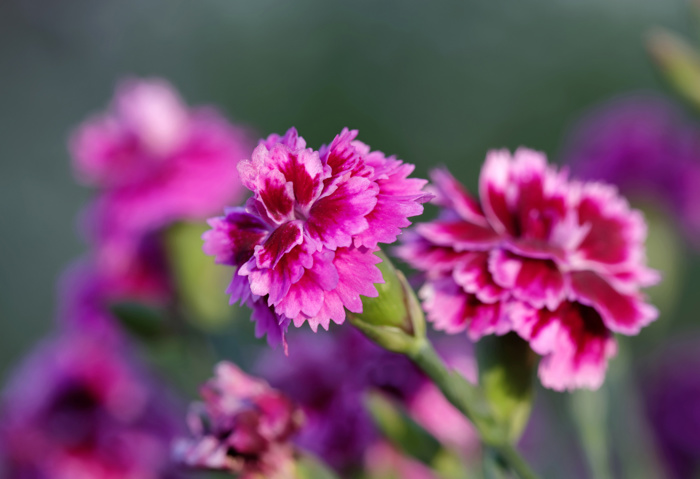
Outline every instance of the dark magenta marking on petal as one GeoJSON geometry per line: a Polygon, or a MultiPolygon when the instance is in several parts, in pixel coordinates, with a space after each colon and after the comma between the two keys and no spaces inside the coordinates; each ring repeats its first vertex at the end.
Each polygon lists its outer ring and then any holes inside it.
{"type": "Polygon", "coordinates": [[[299,221],[292,221],[284,224],[273,231],[268,237],[257,254],[259,267],[274,268],[283,256],[303,241],[302,227],[299,221]]]}
{"type": "Polygon", "coordinates": [[[571,272],[571,280],[572,290],[579,301],[597,310],[608,327],[616,331],[624,333],[636,333],[654,317],[654,310],[647,306],[638,296],[620,293],[614,287],[598,274],[590,271],[571,272]]]}

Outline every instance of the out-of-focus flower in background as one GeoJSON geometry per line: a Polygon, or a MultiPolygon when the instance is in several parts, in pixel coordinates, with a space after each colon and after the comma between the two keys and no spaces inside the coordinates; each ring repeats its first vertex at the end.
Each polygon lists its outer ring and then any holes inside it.
{"type": "MultiPolygon", "coordinates": [[[[308,332],[297,332],[293,338],[296,345],[288,357],[277,351],[269,351],[261,359],[257,369],[273,385],[291,397],[303,408],[307,421],[297,440],[300,447],[313,452],[338,471],[347,472],[362,466],[371,446],[381,441],[381,434],[367,409],[366,400],[368,392],[377,391],[400,404],[413,419],[447,447],[452,449],[465,458],[473,458],[479,447],[478,437],[466,419],[444,398],[435,385],[404,356],[383,350],[352,328],[343,329],[320,337],[308,332]]],[[[454,342],[449,338],[441,338],[437,347],[448,363],[471,381],[476,381],[476,364],[471,353],[471,344],[464,338],[454,342]]]]}
{"type": "Polygon", "coordinates": [[[290,399],[261,380],[248,376],[230,362],[221,362],[216,366],[215,377],[206,382],[201,389],[203,403],[193,403],[188,418],[188,424],[193,437],[189,439],[181,439],[176,443],[174,453],[177,461],[191,467],[227,471],[238,474],[245,478],[262,477],[284,479],[295,478],[294,451],[291,440],[303,421],[303,415],[290,399]]]}
{"type": "Polygon", "coordinates": [[[116,298],[124,296],[158,302],[167,299],[173,290],[160,234],[169,226],[181,221],[202,221],[227,205],[241,200],[243,193],[236,169],[238,161],[249,157],[252,147],[245,130],[228,122],[219,112],[209,107],[188,108],[170,84],[160,79],[137,80],[133,79],[120,83],[109,111],[86,121],[72,136],[70,146],[76,175],[84,184],[97,188],[97,195],[84,216],[82,227],[94,252],[96,267],[116,298]]]}
{"type": "Polygon", "coordinates": [[[512,155],[504,150],[490,151],[479,179],[479,201],[475,200],[445,169],[433,172],[437,206],[443,208],[437,220],[419,225],[407,235],[396,253],[412,266],[426,274],[427,282],[419,292],[428,316],[436,328],[453,334],[466,330],[472,339],[514,331],[529,342],[532,349],[543,357],[538,369],[542,384],[552,389],[598,388],[604,380],[608,359],[616,353],[616,345],[612,332],[633,335],[658,316],[656,310],[646,302],[639,289],[659,281],[657,273],[645,266],[646,225],[640,212],[632,209],[613,187],[600,183],[580,183],[548,166],[544,154],[521,148],[512,155]]]}
{"type": "Polygon", "coordinates": [[[654,208],[675,219],[691,244],[700,245],[700,125],[690,119],[679,107],[659,94],[637,93],[618,98],[596,107],[583,117],[573,128],[563,147],[562,162],[569,166],[575,176],[585,180],[601,180],[615,185],[632,201],[639,201],[640,205],[654,208]]]}
{"type": "Polygon", "coordinates": [[[666,464],[669,477],[681,479],[695,477],[700,469],[700,351],[698,347],[700,339],[694,338],[673,342],[653,356],[653,362],[650,362],[649,370],[645,371],[643,387],[645,405],[653,432],[653,437],[666,464]]]}
{"type": "Polygon", "coordinates": [[[98,339],[73,333],[67,333],[39,344],[24,364],[19,367],[3,393],[0,426],[0,457],[9,478],[62,479],[90,478],[113,479],[162,479],[176,476],[170,460],[170,443],[180,430],[179,411],[172,399],[163,392],[133,359],[125,359],[126,350],[114,348],[98,339]]]}
{"type": "Polygon", "coordinates": [[[271,345],[284,340],[284,334],[291,321],[299,328],[307,320],[314,332],[320,326],[327,329],[331,320],[339,324],[345,320],[345,309],[357,313],[362,311],[361,295],[371,297],[378,295],[373,284],[382,282],[382,275],[375,265],[381,260],[374,254],[380,242],[393,242],[403,227],[410,225],[408,218],[422,213],[422,203],[430,197],[421,190],[426,180],[408,178],[414,167],[376,151],[356,140],[357,132],[344,129],[330,145],[317,151],[311,150],[293,128],[282,137],[273,134],[255,149],[251,160],[239,164],[242,183],[254,193],[244,207],[226,209],[226,216],[210,219],[212,229],[203,235],[205,253],[215,256],[217,263],[236,267],[229,290],[232,302],[240,301],[253,307],[259,335],[267,333],[271,345]]]}
{"type": "Polygon", "coordinates": [[[439,477],[429,468],[415,459],[408,458],[399,452],[390,443],[383,441],[378,441],[371,446],[367,451],[364,463],[366,472],[370,478],[377,479],[436,479],[439,477]]]}

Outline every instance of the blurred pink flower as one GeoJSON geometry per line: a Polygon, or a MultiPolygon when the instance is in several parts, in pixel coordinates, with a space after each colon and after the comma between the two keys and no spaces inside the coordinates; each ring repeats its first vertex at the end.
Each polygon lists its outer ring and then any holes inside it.
{"type": "Polygon", "coordinates": [[[356,140],[357,131],[343,130],[328,147],[323,146],[319,152],[310,149],[293,128],[282,137],[273,134],[256,148],[250,161],[241,162],[239,170],[243,184],[254,193],[244,207],[226,209],[226,216],[210,219],[212,229],[204,234],[204,252],[216,257],[216,262],[236,267],[229,291],[232,302],[249,303],[266,322],[258,322],[258,334],[268,333],[268,341],[274,343],[284,339],[284,332],[291,321],[299,328],[306,320],[315,332],[319,325],[327,329],[331,320],[339,324],[345,320],[345,309],[358,313],[362,311],[361,295],[372,297],[378,294],[373,284],[384,281],[376,265],[381,260],[374,254],[380,242],[394,242],[403,227],[410,225],[408,217],[420,214],[423,210],[422,203],[430,197],[422,191],[425,180],[407,178],[414,166],[378,152],[371,152],[368,146],[356,140]]]}
{"type": "Polygon", "coordinates": [[[549,167],[543,154],[521,148],[512,156],[504,150],[490,152],[480,175],[478,202],[445,169],[432,172],[437,203],[443,209],[437,220],[419,225],[404,237],[404,243],[396,253],[412,266],[426,273],[427,282],[419,292],[428,316],[437,329],[453,334],[466,330],[472,339],[514,331],[530,342],[532,349],[543,357],[539,367],[539,376],[544,386],[558,390],[586,387],[596,389],[603,383],[608,360],[617,351],[612,332],[633,335],[657,317],[657,310],[647,303],[639,289],[658,282],[658,274],[645,266],[646,225],[640,212],[631,209],[614,187],[598,183],[582,183],[568,180],[566,174],[549,167]]]}
{"type": "Polygon", "coordinates": [[[179,440],[175,446],[175,460],[192,467],[227,471],[239,474],[244,478],[262,477],[284,479],[296,477],[293,459],[294,450],[290,440],[299,428],[303,418],[301,411],[285,396],[269,387],[264,381],[248,376],[230,362],[220,362],[216,368],[216,375],[202,387],[201,394],[205,402],[193,404],[187,419],[193,438],[179,440]]]}
{"type": "Polygon", "coordinates": [[[36,350],[14,374],[3,394],[0,427],[0,463],[4,463],[9,478],[64,479],[89,478],[112,479],[162,479],[176,477],[170,462],[170,443],[179,430],[176,411],[171,400],[152,382],[136,364],[124,359],[126,351],[89,337],[72,333],[39,344],[36,350]]]}
{"type": "Polygon", "coordinates": [[[371,478],[392,478],[394,477],[404,479],[437,479],[439,476],[433,472],[429,467],[416,460],[403,455],[390,444],[384,441],[378,441],[368,449],[365,459],[365,468],[371,478]]]}
{"type": "Polygon", "coordinates": [[[149,299],[162,300],[170,293],[171,287],[163,270],[164,264],[158,233],[176,221],[200,221],[220,210],[226,205],[240,200],[243,194],[236,170],[237,161],[248,157],[252,148],[243,129],[233,126],[212,108],[188,109],[172,86],[162,80],[127,80],[119,86],[109,111],[84,123],[72,136],[70,143],[76,174],[84,183],[98,189],[98,196],[89,207],[84,219],[84,227],[91,245],[96,249],[96,266],[113,279],[114,286],[133,296],[149,299]]]}

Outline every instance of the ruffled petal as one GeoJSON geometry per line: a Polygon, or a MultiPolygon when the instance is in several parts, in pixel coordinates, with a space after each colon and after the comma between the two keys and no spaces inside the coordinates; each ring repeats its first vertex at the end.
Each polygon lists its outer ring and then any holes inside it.
{"type": "Polygon", "coordinates": [[[620,292],[598,274],[589,271],[571,272],[571,284],[573,294],[576,300],[593,308],[598,311],[606,326],[616,332],[629,335],[638,334],[640,330],[658,317],[658,310],[645,302],[639,294],[624,294],[620,292]]]}
{"type": "Polygon", "coordinates": [[[471,253],[458,252],[449,247],[437,246],[412,230],[408,230],[401,236],[401,244],[393,249],[394,254],[412,267],[422,271],[429,271],[436,273],[450,272],[462,259],[464,255],[471,253]]]}
{"type": "Polygon", "coordinates": [[[365,163],[373,166],[374,174],[373,178],[379,188],[376,205],[366,217],[368,224],[368,228],[356,236],[354,242],[355,246],[364,246],[371,249],[375,249],[378,243],[392,244],[404,228],[412,224],[407,218],[422,214],[423,210],[422,204],[430,199],[431,195],[421,190],[428,181],[421,179],[407,177],[414,169],[414,165],[406,164],[394,158],[386,158],[379,152],[373,152],[365,157],[365,163]]]}
{"type": "Polygon", "coordinates": [[[501,299],[505,298],[506,291],[495,282],[489,270],[489,253],[485,252],[475,252],[473,253],[463,253],[458,264],[455,265],[452,275],[456,283],[460,285],[467,293],[475,294],[478,300],[485,303],[493,303],[501,299]]]}
{"type": "Polygon", "coordinates": [[[467,293],[451,278],[443,278],[428,282],[419,290],[419,295],[423,302],[423,306],[427,314],[427,319],[432,322],[435,329],[443,331],[449,334],[454,334],[467,330],[469,337],[474,341],[487,334],[504,334],[510,330],[510,326],[502,314],[500,302],[489,304],[480,302],[475,295],[467,293]]]}
{"type": "Polygon", "coordinates": [[[207,221],[211,228],[201,236],[204,241],[203,251],[208,255],[214,256],[216,263],[238,266],[248,261],[253,254],[255,246],[261,243],[268,232],[266,225],[256,216],[246,212],[244,208],[228,208],[225,216],[212,218],[207,221]]]}
{"type": "Polygon", "coordinates": [[[276,134],[271,134],[265,139],[260,140],[259,143],[265,146],[269,150],[276,144],[281,144],[286,146],[295,151],[301,150],[306,148],[306,141],[301,136],[300,137],[295,127],[291,127],[283,136],[276,134]]]}
{"type": "Polygon", "coordinates": [[[627,201],[617,193],[616,188],[599,183],[588,183],[581,188],[580,197],[577,210],[579,223],[588,227],[588,233],[583,239],[577,249],[576,255],[577,259],[601,265],[608,271],[614,272],[629,265],[642,264],[645,259],[644,254],[644,243],[646,236],[646,225],[642,215],[639,211],[631,209],[627,201]]]}
{"type": "Polygon", "coordinates": [[[290,287],[286,295],[275,304],[275,311],[294,320],[295,326],[299,326],[298,316],[302,314],[307,317],[314,317],[320,310],[324,301],[324,292],[333,290],[338,284],[338,273],[333,263],[334,252],[330,250],[314,253],[313,266],[305,271],[301,278],[290,287]]]}
{"type": "Polygon", "coordinates": [[[488,222],[485,216],[481,206],[451,174],[448,170],[444,168],[431,170],[430,175],[433,182],[429,191],[436,196],[432,201],[439,206],[453,210],[465,221],[483,226],[488,226],[488,222]]]}
{"type": "Polygon", "coordinates": [[[525,258],[501,249],[491,251],[489,258],[489,268],[493,276],[493,281],[501,287],[509,291],[515,298],[525,302],[537,308],[547,308],[553,311],[566,298],[568,291],[568,279],[553,261],[525,258]]]}
{"type": "Polygon", "coordinates": [[[274,309],[267,305],[264,300],[260,299],[252,303],[252,308],[251,321],[255,322],[255,337],[260,338],[266,335],[268,344],[273,347],[282,344],[286,352],[287,351],[286,334],[290,321],[288,317],[277,314],[274,309]]]}
{"type": "Polygon", "coordinates": [[[376,198],[379,188],[375,183],[366,178],[358,177],[350,177],[345,181],[335,184],[317,201],[312,205],[305,228],[309,236],[319,244],[331,249],[350,246],[353,241],[353,236],[362,232],[368,228],[368,222],[365,216],[372,211],[377,202],[376,198]]]}
{"type": "Polygon", "coordinates": [[[258,268],[275,268],[284,255],[288,253],[297,246],[302,244],[303,240],[303,223],[300,221],[291,221],[274,230],[266,239],[264,243],[255,246],[255,257],[258,268]]]}
{"type": "Polygon", "coordinates": [[[488,153],[479,178],[479,194],[484,212],[491,226],[501,234],[508,233],[512,235],[516,234],[516,224],[510,208],[512,197],[510,179],[511,158],[508,150],[493,150],[488,153]]]}
{"type": "Polygon", "coordinates": [[[545,387],[561,391],[579,388],[598,389],[604,381],[608,360],[614,356],[617,350],[616,343],[610,332],[603,323],[599,314],[593,309],[579,303],[565,302],[555,311],[537,310],[521,303],[510,304],[509,313],[514,329],[520,336],[529,341],[533,350],[543,356],[539,366],[539,377],[545,387]]]}
{"type": "Polygon", "coordinates": [[[484,226],[464,221],[441,221],[440,220],[427,223],[422,223],[417,225],[416,230],[419,234],[435,244],[442,246],[448,246],[458,251],[475,250],[485,250],[491,248],[500,241],[500,236],[490,226],[484,226]]]}

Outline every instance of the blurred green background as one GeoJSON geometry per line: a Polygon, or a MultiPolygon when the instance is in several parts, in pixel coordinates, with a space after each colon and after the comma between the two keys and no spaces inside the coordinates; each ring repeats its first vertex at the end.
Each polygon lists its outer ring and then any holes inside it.
{"type": "Polygon", "coordinates": [[[0,377],[51,325],[55,303],[55,282],[62,268],[85,249],[75,229],[76,217],[91,192],[73,182],[66,146],[67,134],[89,114],[105,108],[117,80],[127,75],[166,77],[191,104],[215,103],[234,120],[251,126],[262,135],[296,126],[312,146],[328,141],[345,125],[359,129],[362,141],[417,165],[421,177],[435,164],[447,164],[469,187],[475,186],[478,169],[488,148],[526,144],[555,157],[567,127],[586,107],[629,90],[664,88],[643,49],[643,35],[655,24],[690,35],[694,27],[685,0],[600,0],[456,1],[356,0],[351,2],[259,0],[3,0],[0,4],[0,187],[2,258],[0,273],[0,377]]]}

